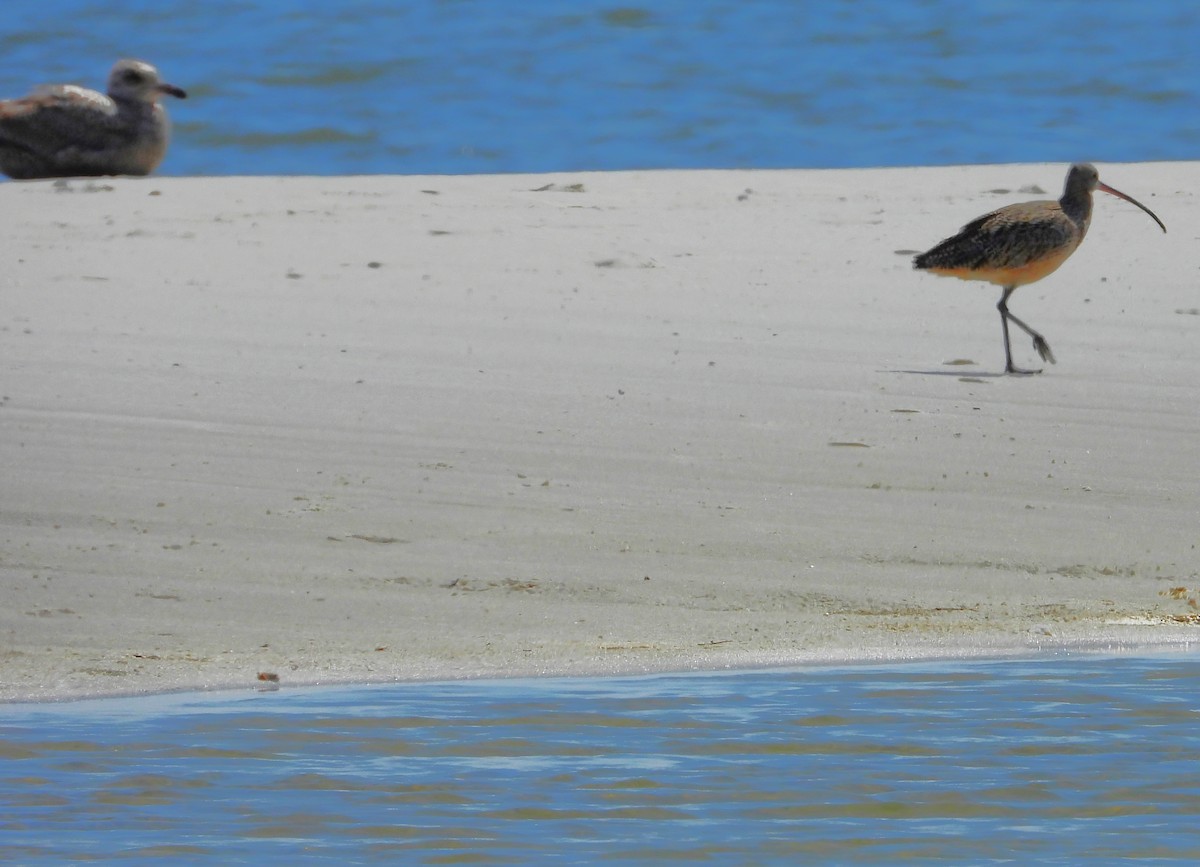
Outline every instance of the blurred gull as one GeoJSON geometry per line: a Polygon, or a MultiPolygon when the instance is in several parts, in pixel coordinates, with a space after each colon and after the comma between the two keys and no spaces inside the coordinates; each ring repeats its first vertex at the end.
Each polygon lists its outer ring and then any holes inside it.
{"type": "Polygon", "coordinates": [[[0,171],[15,179],[112,175],[147,175],[162,161],[169,139],[170,127],[166,112],[158,101],[163,94],[185,99],[184,90],[161,81],[157,68],[140,60],[122,59],[110,71],[106,95],[74,85],[52,85],[39,88],[26,98],[0,101],[0,171]]]}

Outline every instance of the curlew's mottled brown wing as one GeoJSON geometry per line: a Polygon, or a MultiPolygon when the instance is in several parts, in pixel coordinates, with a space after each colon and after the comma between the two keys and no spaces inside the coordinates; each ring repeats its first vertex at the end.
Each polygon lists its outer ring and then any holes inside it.
{"type": "Polygon", "coordinates": [[[943,241],[928,251],[915,257],[914,267],[920,269],[938,269],[950,271],[987,271],[1022,268],[1038,260],[1073,250],[1079,240],[1077,226],[1063,213],[1057,201],[1040,201],[1006,207],[982,216],[968,224],[956,235],[943,241]]]}

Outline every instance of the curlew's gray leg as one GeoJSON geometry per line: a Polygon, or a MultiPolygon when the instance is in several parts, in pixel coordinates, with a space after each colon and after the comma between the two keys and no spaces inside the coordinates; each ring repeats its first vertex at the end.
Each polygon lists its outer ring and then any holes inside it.
{"type": "Polygon", "coordinates": [[[1001,298],[997,306],[1002,319],[1006,364],[1005,372],[1013,374],[1033,374],[1040,373],[1041,369],[1031,370],[1021,369],[1014,366],[1012,360],[1008,324],[1010,320],[1028,334],[1033,339],[1033,346],[1043,360],[1053,364],[1056,360],[1047,342],[1041,334],[1035,331],[1008,310],[1007,303],[1008,298],[1017,287],[1015,285],[1005,287],[1001,298]]]}

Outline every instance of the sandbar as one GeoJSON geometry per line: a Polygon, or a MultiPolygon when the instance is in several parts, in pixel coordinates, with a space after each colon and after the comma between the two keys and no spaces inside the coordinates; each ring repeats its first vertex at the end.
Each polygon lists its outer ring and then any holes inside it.
{"type": "MultiPolygon", "coordinates": [[[[1165,235],[1137,208],[1098,193],[1089,238],[1057,273],[1014,294],[1011,310],[1045,334],[1059,361],[1036,377],[1003,376],[997,287],[914,272],[910,258],[989,209],[1061,193],[1065,164],[862,170],[674,171],[475,176],[127,178],[0,183],[6,265],[0,278],[0,700],[45,700],[172,690],[315,684],[511,676],[586,675],[1192,644],[1200,617],[1200,297],[1195,250],[1200,162],[1099,166],[1102,179],[1153,208],[1171,230],[1165,235]]],[[[1013,334],[1018,364],[1038,361],[1024,336],[1013,334]]]]}

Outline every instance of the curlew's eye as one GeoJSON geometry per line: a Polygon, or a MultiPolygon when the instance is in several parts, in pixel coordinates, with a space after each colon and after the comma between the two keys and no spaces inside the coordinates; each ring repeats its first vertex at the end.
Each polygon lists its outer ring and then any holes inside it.
{"type": "Polygon", "coordinates": [[[132,85],[141,84],[144,80],[142,73],[137,70],[130,69],[124,71],[122,74],[122,80],[126,83],[132,85]]]}

